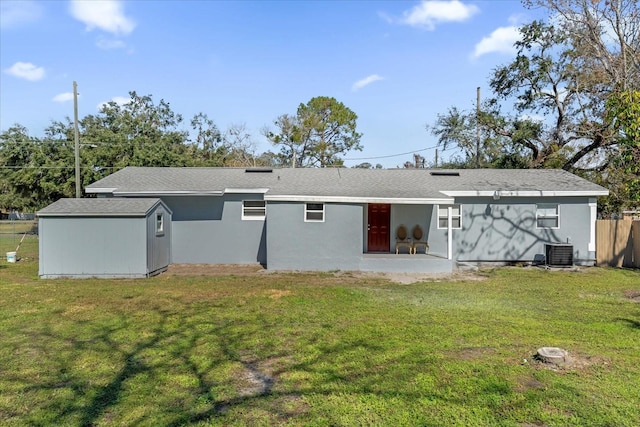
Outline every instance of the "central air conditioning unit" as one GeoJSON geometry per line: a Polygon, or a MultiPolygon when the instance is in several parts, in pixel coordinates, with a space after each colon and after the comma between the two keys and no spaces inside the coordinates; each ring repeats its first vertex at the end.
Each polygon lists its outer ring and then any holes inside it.
{"type": "Polygon", "coordinates": [[[547,266],[558,267],[569,267],[573,266],[573,245],[569,244],[545,244],[545,258],[547,266]]]}

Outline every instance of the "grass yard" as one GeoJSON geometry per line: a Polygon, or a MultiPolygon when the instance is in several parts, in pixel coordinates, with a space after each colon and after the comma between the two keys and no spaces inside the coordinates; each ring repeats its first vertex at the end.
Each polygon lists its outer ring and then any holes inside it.
{"type": "Polygon", "coordinates": [[[42,425],[208,425],[463,426],[638,426],[640,417],[640,272],[593,268],[577,272],[519,268],[499,269],[482,273],[486,279],[424,282],[404,285],[342,273],[312,274],[243,274],[220,276],[180,276],[166,274],[147,280],[38,280],[36,262],[0,263],[0,423],[5,426],[42,425]],[[555,346],[567,349],[574,358],[567,366],[555,370],[532,359],[537,347],[555,346]]]}

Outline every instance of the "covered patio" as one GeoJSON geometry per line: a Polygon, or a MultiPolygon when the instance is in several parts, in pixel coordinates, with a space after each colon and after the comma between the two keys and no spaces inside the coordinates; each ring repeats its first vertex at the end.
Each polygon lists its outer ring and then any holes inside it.
{"type": "Polygon", "coordinates": [[[461,227],[461,218],[460,205],[455,205],[452,200],[443,199],[426,201],[422,203],[395,203],[391,204],[375,203],[368,203],[365,210],[363,253],[363,270],[367,270],[366,265],[372,260],[389,260],[389,265],[393,264],[393,260],[397,260],[396,264],[403,266],[408,271],[416,271],[409,265],[415,263],[420,271],[424,271],[425,264],[438,268],[437,265],[442,265],[450,270],[453,257],[453,230],[461,227]]]}

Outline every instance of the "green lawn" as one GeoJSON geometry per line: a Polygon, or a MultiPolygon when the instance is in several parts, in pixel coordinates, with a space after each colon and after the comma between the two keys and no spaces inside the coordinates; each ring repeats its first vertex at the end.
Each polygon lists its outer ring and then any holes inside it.
{"type": "Polygon", "coordinates": [[[215,277],[177,277],[166,274],[147,280],[38,280],[36,262],[2,263],[0,269],[0,425],[273,425],[568,426],[640,426],[640,304],[633,299],[640,294],[640,272],[608,269],[551,272],[534,268],[510,268],[484,272],[486,280],[435,281],[404,285],[343,274],[261,274],[215,277]],[[532,359],[533,353],[541,346],[559,346],[575,357],[570,366],[554,370],[532,359]]]}

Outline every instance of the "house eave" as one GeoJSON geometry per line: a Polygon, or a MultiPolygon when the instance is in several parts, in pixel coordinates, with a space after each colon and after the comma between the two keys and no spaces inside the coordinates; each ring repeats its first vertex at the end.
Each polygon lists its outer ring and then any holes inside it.
{"type": "Polygon", "coordinates": [[[114,196],[135,197],[151,197],[174,196],[222,196],[225,192],[217,190],[209,191],[187,191],[181,190],[179,191],[137,191],[133,192],[121,191],[115,191],[112,193],[114,196]]]}
{"type": "Polygon", "coordinates": [[[384,204],[403,204],[424,205],[447,204],[454,204],[454,198],[397,198],[375,197],[334,196],[302,195],[270,195],[266,194],[264,198],[265,201],[300,202],[337,203],[361,203],[384,204]]]}
{"type": "Polygon", "coordinates": [[[224,191],[225,194],[264,194],[268,192],[270,188],[225,188],[224,191]]]}
{"type": "Polygon", "coordinates": [[[96,188],[86,187],[85,189],[85,193],[90,194],[111,194],[118,189],[116,188],[96,188]]]}
{"type": "Polygon", "coordinates": [[[505,197],[580,197],[607,196],[610,192],[607,190],[573,190],[569,191],[557,190],[463,190],[457,191],[442,191],[443,194],[452,197],[492,197],[496,198],[505,197]]]}
{"type": "Polygon", "coordinates": [[[39,213],[36,215],[40,218],[55,217],[119,217],[138,218],[142,218],[146,217],[149,213],[137,212],[119,212],[115,213],[103,212],[79,212],[56,212],[54,213],[39,213]]]}

